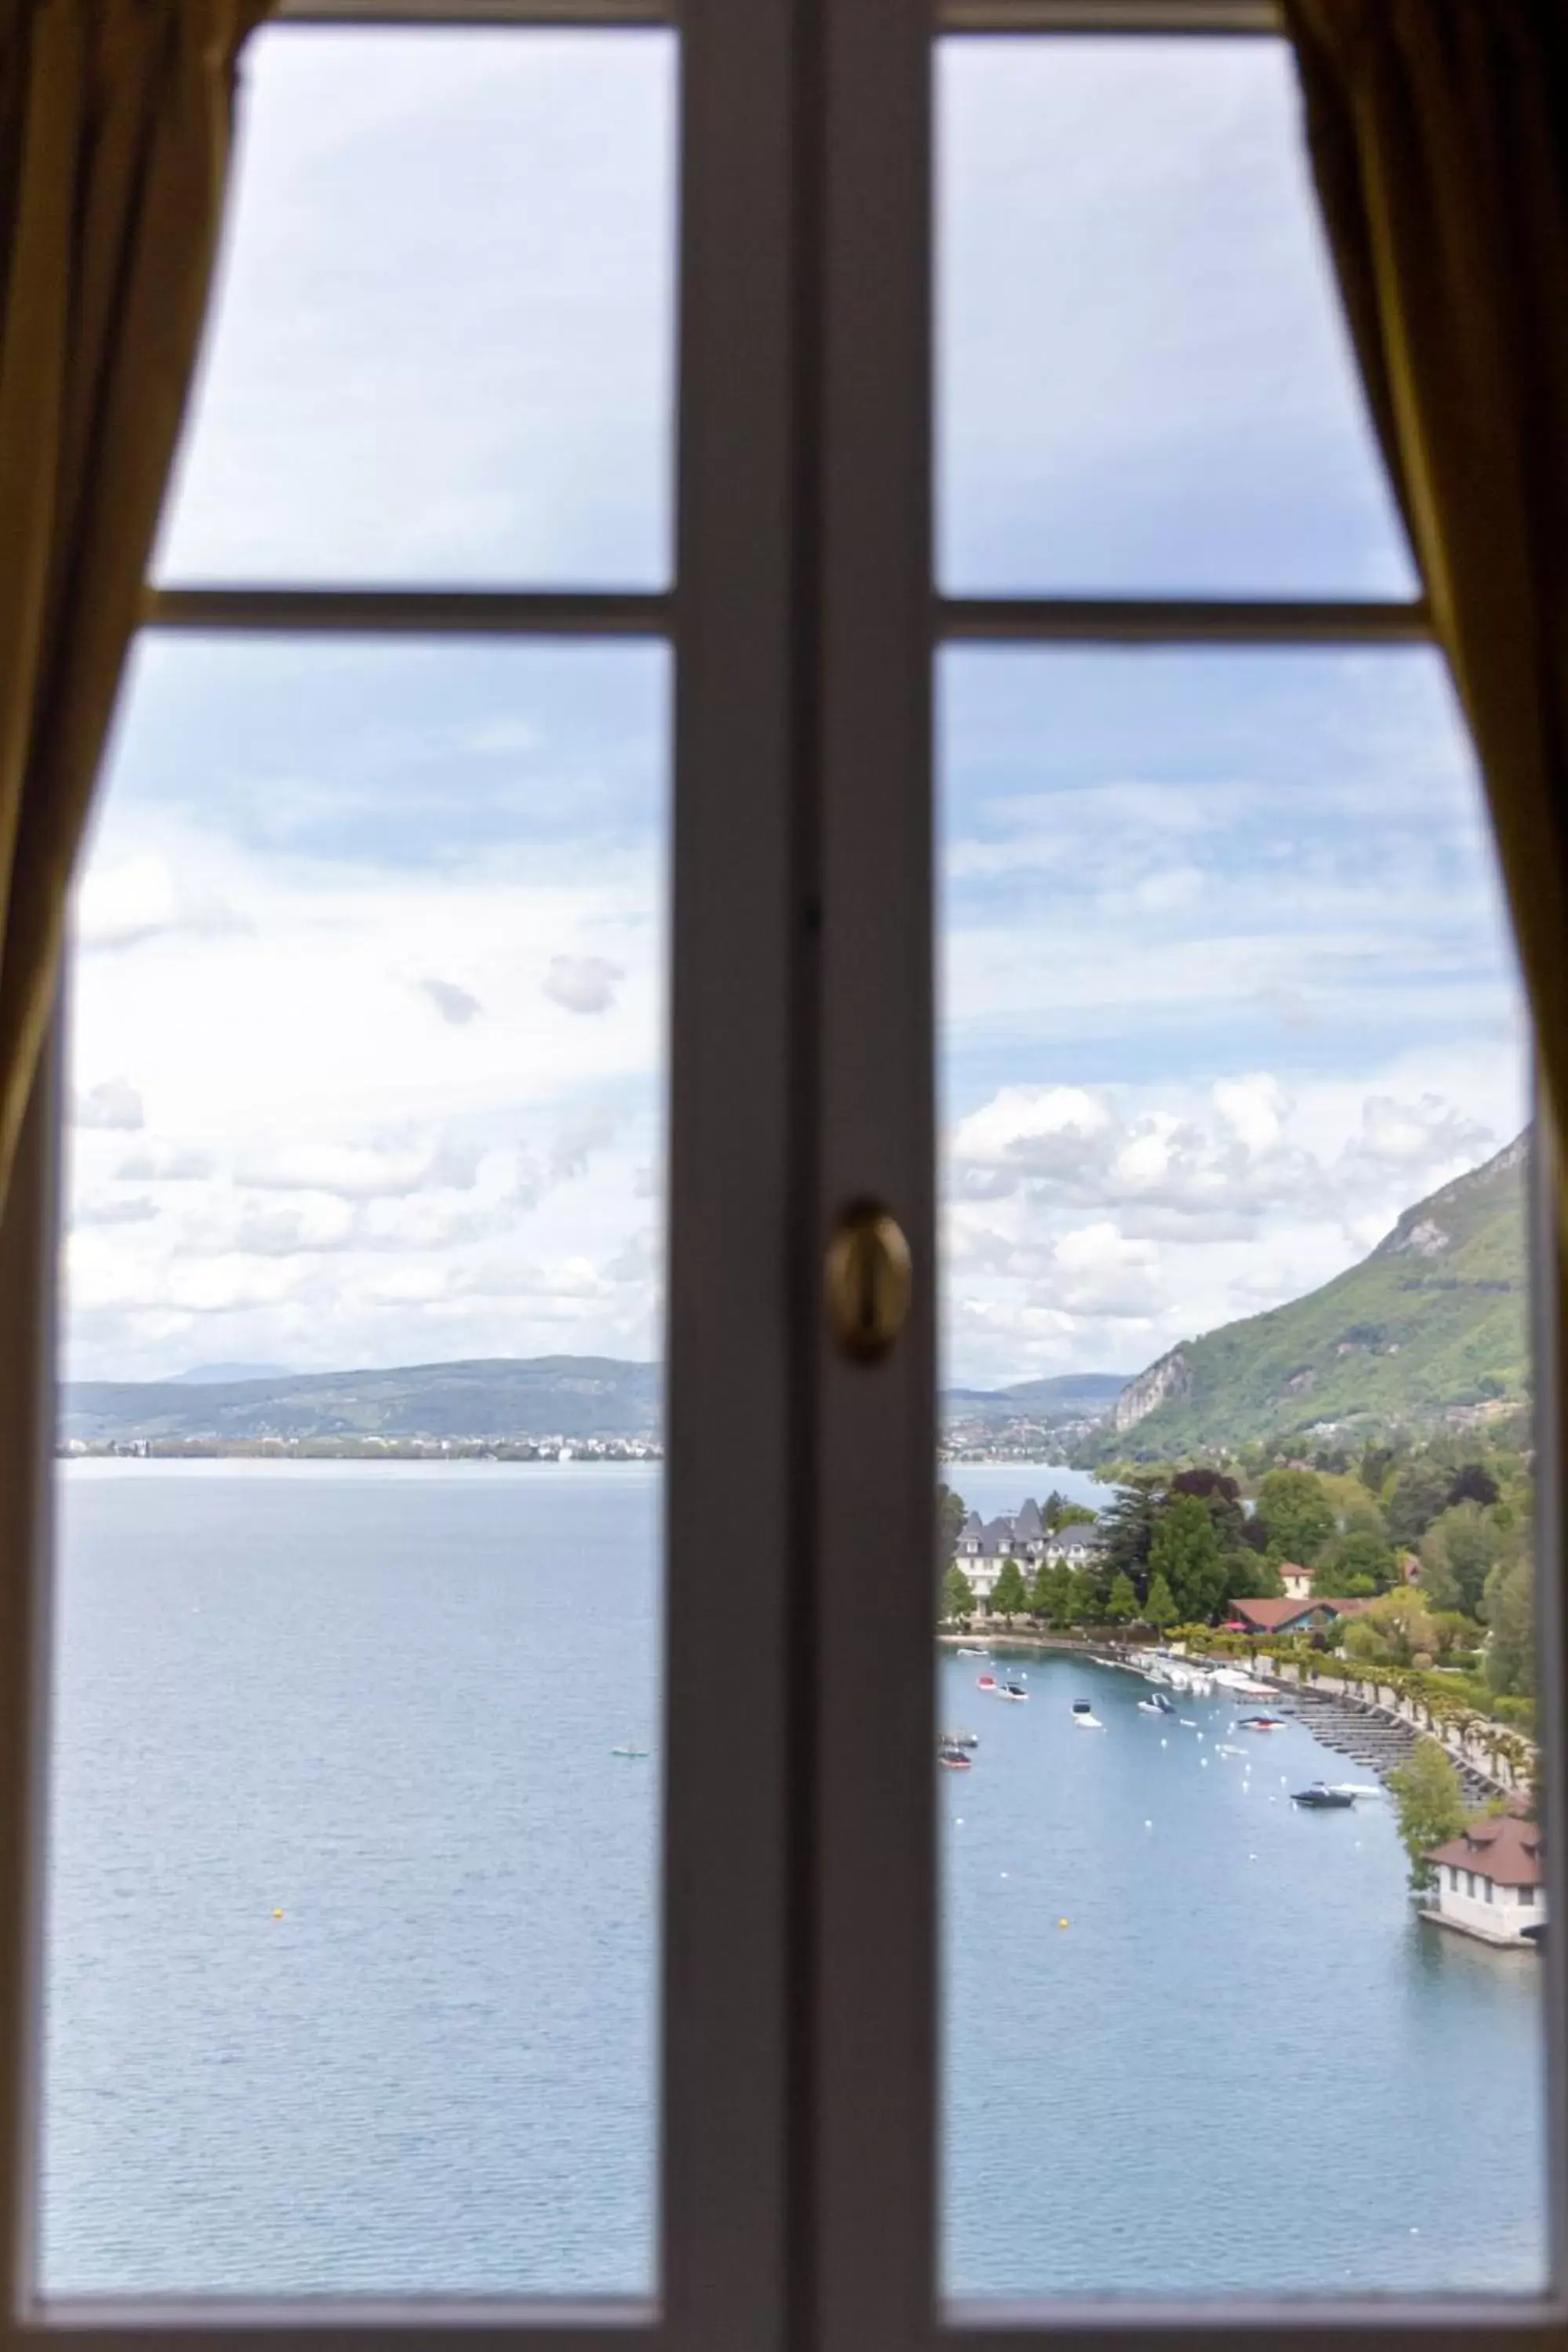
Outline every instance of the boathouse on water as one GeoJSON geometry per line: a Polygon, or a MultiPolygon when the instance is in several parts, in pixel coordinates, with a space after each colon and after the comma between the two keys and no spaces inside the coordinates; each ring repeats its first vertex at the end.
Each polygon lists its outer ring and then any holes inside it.
{"type": "Polygon", "coordinates": [[[1472,1820],[1458,1836],[1428,1852],[1425,1858],[1436,1867],[1437,1882],[1434,1903],[1422,1915],[1495,1944],[1516,1945],[1538,1941],[1545,1922],[1544,1866],[1541,1829],[1537,1823],[1511,1812],[1472,1820]]]}

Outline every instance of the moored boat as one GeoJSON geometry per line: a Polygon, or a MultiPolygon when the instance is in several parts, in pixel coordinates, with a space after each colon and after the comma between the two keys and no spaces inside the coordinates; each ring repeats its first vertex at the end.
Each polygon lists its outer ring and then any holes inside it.
{"type": "Polygon", "coordinates": [[[1103,1729],[1103,1723],[1094,1715],[1090,1702],[1076,1702],[1072,1707],[1072,1720],[1079,1728],[1103,1729]]]}
{"type": "Polygon", "coordinates": [[[994,1692],[997,1687],[996,1676],[987,1672],[976,1678],[976,1687],[984,1691],[994,1692]]]}
{"type": "Polygon", "coordinates": [[[1260,1733],[1270,1733],[1283,1730],[1286,1727],[1283,1719],[1266,1715],[1256,1715],[1239,1719],[1233,1728],[1237,1730],[1260,1733]]]}
{"type": "Polygon", "coordinates": [[[1005,1699],[1015,1701],[1026,1701],[1030,1695],[1028,1691],[1021,1683],[1006,1680],[998,1686],[998,1696],[1005,1699]]]}
{"type": "Polygon", "coordinates": [[[971,1729],[961,1727],[952,1729],[944,1729],[939,1733],[939,1743],[943,1746],[952,1746],[963,1748],[975,1748],[979,1743],[979,1736],[971,1729]]]}
{"type": "Polygon", "coordinates": [[[945,1769],[968,1770],[972,1769],[973,1759],[963,1748],[955,1744],[942,1743],[938,1746],[938,1761],[945,1769]]]}
{"type": "Polygon", "coordinates": [[[1291,1802],[1300,1808],[1313,1810],[1347,1810],[1352,1808],[1355,1801],[1353,1794],[1342,1788],[1330,1788],[1319,1780],[1303,1790],[1291,1793],[1291,1802]]]}
{"type": "Polygon", "coordinates": [[[1157,1689],[1152,1697],[1142,1699],[1137,1703],[1139,1710],[1157,1717],[1169,1717],[1174,1714],[1173,1703],[1157,1689]]]}

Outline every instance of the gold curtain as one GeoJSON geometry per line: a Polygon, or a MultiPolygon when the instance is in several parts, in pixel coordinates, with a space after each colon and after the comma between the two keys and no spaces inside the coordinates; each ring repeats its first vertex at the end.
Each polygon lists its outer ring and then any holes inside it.
{"type": "Polygon", "coordinates": [[[229,151],[235,57],[268,0],[0,0],[0,1199],[4,1195],[54,995],[68,883],[132,632],[204,316],[229,151]]]}
{"type": "Polygon", "coordinates": [[[1316,182],[1367,394],[1428,597],[1479,752],[1558,1135],[1568,1113],[1568,0],[1283,0],[1299,67],[1316,182]]]}

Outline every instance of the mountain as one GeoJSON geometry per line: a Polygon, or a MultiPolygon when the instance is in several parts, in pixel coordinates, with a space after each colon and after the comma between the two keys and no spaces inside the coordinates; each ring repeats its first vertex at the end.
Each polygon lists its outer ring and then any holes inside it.
{"type": "Polygon", "coordinates": [[[237,1383],[288,1377],[287,1367],[273,1363],[221,1362],[195,1366],[172,1377],[173,1384],[183,1386],[232,1385],[237,1383]]]}
{"type": "Polygon", "coordinates": [[[1101,1418],[1109,1412],[1126,1384],[1126,1375],[1089,1373],[1036,1378],[998,1390],[954,1389],[944,1391],[941,1401],[944,1423],[973,1423],[988,1430],[999,1430],[1025,1423],[1042,1426],[1101,1418]]]}
{"type": "Polygon", "coordinates": [[[1079,1451],[1155,1459],[1307,1430],[1323,1423],[1351,1420],[1431,1428],[1458,1409],[1522,1400],[1530,1386],[1527,1185],[1529,1131],[1495,1157],[1407,1209],[1368,1257],[1303,1298],[1177,1346],[1127,1384],[1113,1407],[1106,1432],[1079,1451]]]}
{"type": "Polygon", "coordinates": [[[61,1435],[95,1444],[142,1439],[240,1441],[377,1436],[396,1439],[648,1437],[657,1433],[660,1420],[661,1372],[658,1365],[568,1355],[528,1360],[497,1359],[320,1374],[275,1376],[226,1382],[74,1382],[66,1384],[61,1400],[61,1435]]]}

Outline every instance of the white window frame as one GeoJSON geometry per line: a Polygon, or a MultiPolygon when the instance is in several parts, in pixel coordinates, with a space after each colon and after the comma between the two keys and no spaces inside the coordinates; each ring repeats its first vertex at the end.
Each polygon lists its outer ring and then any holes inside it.
{"type": "MultiPolygon", "coordinates": [[[[59,1036],[34,1095],[0,1242],[0,2243],[5,2250],[0,2331],[7,2347],[66,2340],[90,2352],[166,2336],[216,2352],[320,2337],[405,2347],[475,2341],[551,2351],[783,2352],[794,2315],[787,2116],[798,2032],[788,1997],[787,1880],[800,1844],[786,1818],[792,1549],[801,1541],[790,1331],[782,1309],[796,1064],[790,972],[795,876],[791,635],[786,614],[792,478],[790,143],[778,102],[788,53],[789,0],[685,0],[679,23],[680,178],[676,586],[661,593],[189,583],[149,588],[142,620],[150,630],[664,640],[675,652],[668,1159],[660,2059],[656,2296],[638,2298],[436,2297],[41,2301],[35,2284],[55,1391],[55,1270],[59,1228],[59,1036]],[[749,1526],[744,1576],[735,1574],[732,1528],[749,1526]]],[[[605,27],[674,25],[656,0],[286,0],[276,19],[290,26],[605,27]]]]}
{"type": "MultiPolygon", "coordinates": [[[[934,20],[929,0],[682,0],[679,581],[668,595],[168,585],[148,594],[149,626],[670,638],[676,646],[661,2143],[658,2303],[420,2300],[38,2305],[31,2283],[53,1421],[58,1067],[39,1082],[0,1248],[0,2214],[6,2344],[65,2337],[92,2352],[168,2333],[215,2352],[323,2336],[370,2345],[646,2346],[657,2352],[986,2352],[996,2339],[1198,2351],[1212,2340],[1426,2352],[1435,2332],[1563,2347],[1564,1956],[1547,1941],[1553,2293],[1542,2301],[937,2304],[937,1876],[929,1559],[936,1424],[931,655],[944,642],[1397,645],[1430,640],[1422,602],[938,597],[931,588],[931,77],[936,32],[1277,32],[1265,0],[948,0],[934,20]],[[844,1203],[870,1194],[895,1207],[915,1255],[914,1309],[897,1349],[873,1370],[835,1354],[816,1305],[824,1242],[844,1203]],[[738,1577],[731,1529],[752,1529],[738,1577]]],[[[1550,1823],[1562,1821],[1558,1297],[1552,1186],[1541,1181],[1537,1217],[1542,1680],[1550,1823]]],[[[674,21],[651,0],[313,0],[281,12],[300,23],[637,25],[674,21]]]]}
{"type": "MultiPolygon", "coordinates": [[[[942,596],[932,588],[931,80],[933,38],[1015,34],[1279,34],[1277,14],[1251,0],[933,0],[935,18],[919,0],[828,0],[824,13],[822,535],[823,660],[818,830],[822,878],[818,1244],[846,1201],[879,1196],[903,1221],[916,1271],[911,1323],[892,1356],[872,1370],[845,1363],[819,1334],[816,1387],[816,1709],[814,2106],[810,2176],[816,2204],[814,2351],[993,2352],[997,2340],[1049,2352],[1208,2347],[1216,2336],[1261,2352],[1320,2343],[1427,2352],[1435,2335],[1562,2347],[1564,2337],[1564,1963],[1549,1937],[1545,1962],[1550,2291],[1542,2297],[971,2298],[939,2303],[939,1865],[931,1743],[936,1715],[927,1542],[935,1453],[934,938],[931,844],[931,656],[950,643],[1394,646],[1433,642],[1425,600],[942,596]]],[[[1534,1295],[1539,1495],[1538,1583],[1548,1835],[1563,1806],[1559,1279],[1549,1147],[1537,1118],[1534,1295]]]]}

